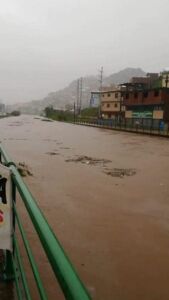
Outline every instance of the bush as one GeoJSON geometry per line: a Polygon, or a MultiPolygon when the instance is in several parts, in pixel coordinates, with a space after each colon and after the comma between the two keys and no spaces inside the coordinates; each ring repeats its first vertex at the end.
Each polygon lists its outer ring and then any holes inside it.
{"type": "Polygon", "coordinates": [[[48,107],[46,107],[44,111],[45,111],[45,116],[48,118],[59,121],[68,121],[72,122],[74,118],[74,113],[70,111],[56,110],[52,108],[54,107],[50,106],[48,107]]]}
{"type": "Polygon", "coordinates": [[[19,116],[21,114],[20,111],[16,110],[11,112],[11,116],[19,116]]]}

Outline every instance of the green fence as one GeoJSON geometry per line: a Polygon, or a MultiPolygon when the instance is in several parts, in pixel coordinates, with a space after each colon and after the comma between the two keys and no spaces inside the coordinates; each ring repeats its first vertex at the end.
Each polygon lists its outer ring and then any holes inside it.
{"type": "Polygon", "coordinates": [[[46,255],[65,297],[65,299],[74,300],[86,300],[91,298],[80,279],[70,261],[66,255],[62,247],[48,223],[29,190],[23,181],[15,165],[11,160],[2,145],[0,145],[0,157],[1,163],[10,168],[11,172],[12,186],[13,220],[13,252],[7,251],[4,252],[4,264],[1,276],[6,281],[13,280],[15,284],[18,299],[32,299],[31,292],[27,279],[27,275],[25,271],[18,241],[18,237],[16,234],[15,227],[18,227],[27,255],[39,294],[40,298],[44,300],[48,298],[42,282],[40,274],[28,240],[26,234],[16,207],[16,192],[19,192],[28,214],[36,231],[46,255]]]}
{"type": "Polygon", "coordinates": [[[118,130],[130,132],[147,134],[165,137],[169,137],[169,124],[165,124],[162,120],[156,120],[145,118],[147,119],[132,119],[130,118],[121,120],[111,119],[106,119],[86,118],[77,118],[77,116],[74,120],[74,123],[81,125],[83,125],[95,127],[118,130]]]}

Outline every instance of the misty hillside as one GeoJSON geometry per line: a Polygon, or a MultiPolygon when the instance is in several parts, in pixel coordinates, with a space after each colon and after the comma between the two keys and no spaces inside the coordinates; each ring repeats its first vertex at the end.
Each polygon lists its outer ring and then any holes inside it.
{"type": "MultiPolygon", "coordinates": [[[[77,80],[75,80],[66,87],[64,89],[49,93],[44,99],[28,102],[29,103],[17,104],[8,106],[8,111],[19,109],[23,113],[29,113],[38,114],[42,112],[46,106],[52,105],[55,109],[64,109],[66,105],[71,107],[77,98],[77,80]]],[[[119,84],[125,82],[129,81],[132,77],[137,76],[144,76],[146,73],[142,69],[138,68],[127,68],[109,76],[104,78],[103,82],[103,86],[111,86],[119,84]]],[[[99,89],[99,82],[97,76],[88,76],[83,78],[82,99],[82,103],[83,107],[87,107],[89,104],[91,91],[95,91],[99,89]]]]}
{"type": "Polygon", "coordinates": [[[116,85],[118,84],[127,82],[133,77],[145,76],[147,74],[140,68],[127,68],[123,70],[122,70],[107,77],[106,77],[104,81],[106,85],[111,85],[112,83],[116,85]]]}

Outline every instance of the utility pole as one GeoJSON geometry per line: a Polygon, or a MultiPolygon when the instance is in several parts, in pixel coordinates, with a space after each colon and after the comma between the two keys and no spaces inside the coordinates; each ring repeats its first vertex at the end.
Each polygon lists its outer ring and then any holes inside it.
{"type": "Polygon", "coordinates": [[[79,82],[80,86],[79,88],[80,90],[79,94],[80,92],[79,99],[79,112],[81,115],[82,101],[82,94],[83,82],[83,78],[81,77],[79,82]]]}
{"type": "Polygon", "coordinates": [[[74,122],[75,124],[76,116],[76,105],[74,101],[74,122]]]}
{"type": "Polygon", "coordinates": [[[77,114],[79,114],[79,78],[77,81],[77,105],[76,106],[77,110],[77,114]]]}
{"type": "Polygon", "coordinates": [[[77,80],[77,111],[79,115],[81,113],[82,103],[82,93],[83,83],[83,79],[81,76],[81,78],[77,80]]]}
{"type": "Polygon", "coordinates": [[[99,98],[99,107],[98,116],[100,119],[101,115],[101,102],[102,94],[101,96],[103,81],[103,67],[101,67],[101,69],[99,71],[99,93],[100,91],[99,98]]]}

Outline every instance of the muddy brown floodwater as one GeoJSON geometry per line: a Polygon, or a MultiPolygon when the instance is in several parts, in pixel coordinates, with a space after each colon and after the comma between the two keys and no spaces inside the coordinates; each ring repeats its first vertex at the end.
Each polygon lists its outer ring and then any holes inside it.
{"type": "MultiPolygon", "coordinates": [[[[0,120],[0,139],[15,162],[25,164],[30,170],[31,176],[25,176],[24,179],[27,183],[50,224],[73,263],[93,298],[99,300],[156,300],[169,299],[169,159],[169,140],[160,138],[86,127],[56,122],[43,122],[30,116],[20,116],[0,120]]],[[[45,256],[41,249],[37,238],[27,218],[22,202],[18,199],[17,203],[30,240],[50,299],[63,299],[50,272],[45,256]]],[[[33,299],[38,299],[33,287],[33,283],[29,270],[27,276],[33,290],[33,299]]],[[[28,267],[23,253],[23,259],[28,267]]]]}

